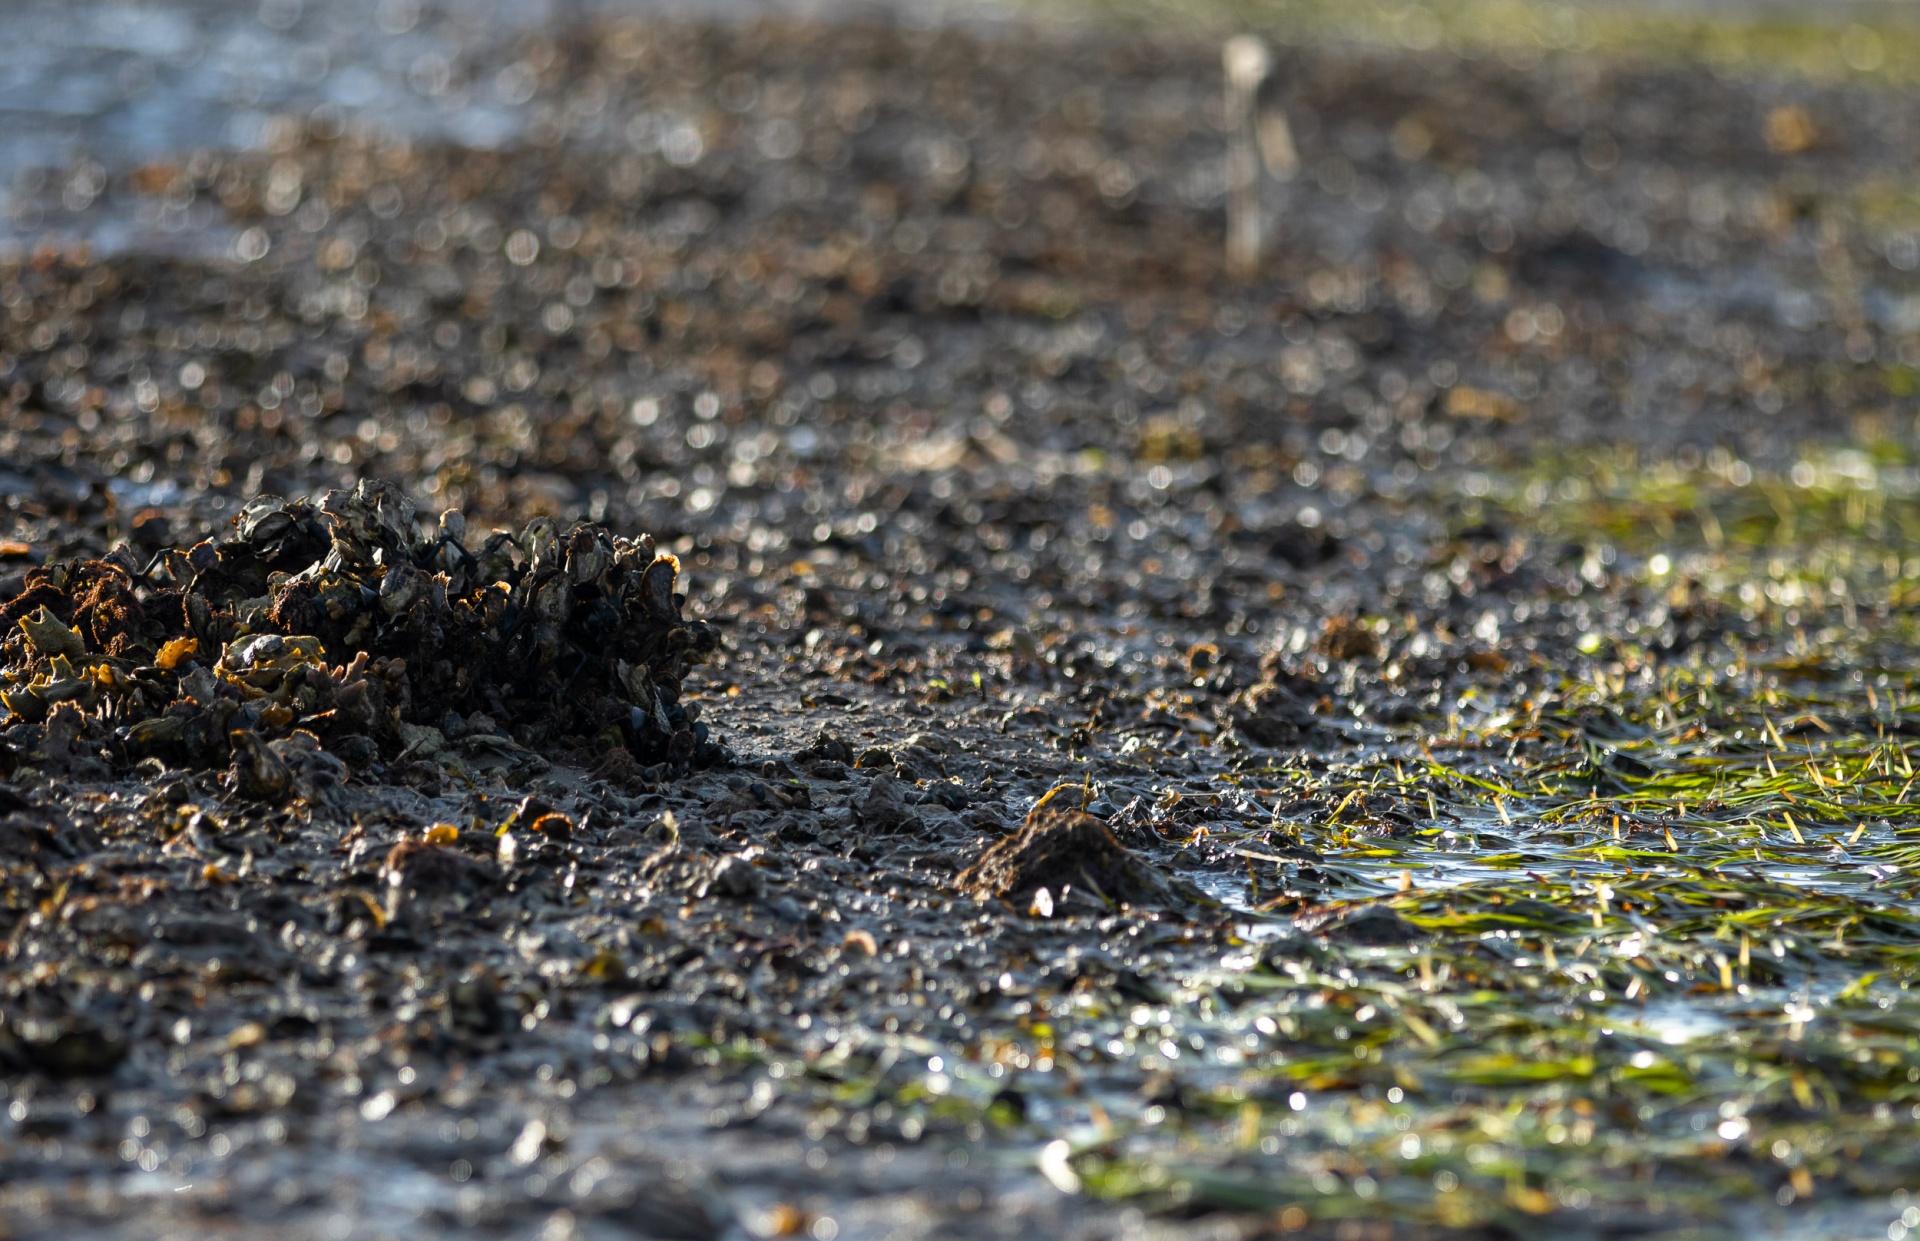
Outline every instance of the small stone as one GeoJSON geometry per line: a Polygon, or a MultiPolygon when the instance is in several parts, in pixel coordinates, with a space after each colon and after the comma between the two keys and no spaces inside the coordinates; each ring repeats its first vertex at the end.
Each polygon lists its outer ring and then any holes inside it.
{"type": "Polygon", "coordinates": [[[950,739],[938,733],[924,731],[911,734],[904,744],[909,748],[918,748],[936,755],[946,756],[955,752],[956,747],[950,739]]]}
{"type": "Polygon", "coordinates": [[[712,880],[712,889],[723,895],[742,899],[759,897],[764,891],[765,881],[763,873],[749,860],[737,854],[724,857],[716,867],[712,880]]]}
{"type": "Polygon", "coordinates": [[[822,730],[809,745],[795,753],[794,761],[801,764],[816,763],[833,763],[851,766],[855,760],[855,754],[850,744],[837,736],[822,730]]]}
{"type": "Polygon", "coordinates": [[[917,821],[907,804],[900,785],[890,774],[875,774],[864,795],[857,793],[849,798],[849,809],[856,825],[869,831],[884,834],[895,834],[911,828],[917,821]]]}

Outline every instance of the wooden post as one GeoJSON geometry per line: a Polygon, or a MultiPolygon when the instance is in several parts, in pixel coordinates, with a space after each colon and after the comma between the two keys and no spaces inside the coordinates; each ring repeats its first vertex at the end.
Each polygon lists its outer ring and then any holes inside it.
{"type": "Polygon", "coordinates": [[[1258,271],[1265,246],[1262,192],[1262,149],[1258,103],[1261,87],[1272,70],[1272,56],[1265,42],[1254,36],[1241,35],[1227,40],[1223,48],[1223,65],[1226,81],[1225,110],[1228,129],[1226,267],[1235,280],[1248,280],[1258,271]]]}

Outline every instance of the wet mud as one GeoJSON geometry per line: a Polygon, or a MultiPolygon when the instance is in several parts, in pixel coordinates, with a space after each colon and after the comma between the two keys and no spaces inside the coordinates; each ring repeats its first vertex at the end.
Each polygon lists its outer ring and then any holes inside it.
{"type": "Polygon", "coordinates": [[[1269,187],[1273,250],[1250,283],[1226,277],[1217,46],[1085,31],[970,33],[792,22],[718,28],[662,21],[526,37],[509,49],[528,136],[504,151],[384,138],[319,114],[280,126],[270,150],[156,161],[99,189],[220,214],[235,240],[216,260],[47,249],[0,262],[0,1229],[24,1237],[185,1235],[570,1237],[1876,1235],[1911,1227],[1920,1052],[1914,1042],[1913,699],[1920,222],[1890,171],[1914,142],[1908,95],[1885,84],[1707,76],[1568,53],[1477,57],[1333,46],[1285,49],[1278,77],[1302,169],[1269,187]]]}

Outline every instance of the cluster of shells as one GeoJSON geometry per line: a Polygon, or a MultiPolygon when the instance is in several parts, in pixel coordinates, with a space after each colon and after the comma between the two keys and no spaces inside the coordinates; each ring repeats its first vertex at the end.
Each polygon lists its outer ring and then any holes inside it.
{"type": "Polygon", "coordinates": [[[356,767],[455,753],[495,758],[530,746],[630,753],[635,763],[683,769],[724,759],[693,703],[681,702],[681,679],[719,645],[712,627],[683,618],[677,562],[645,536],[629,540],[587,523],[563,529],[546,517],[468,548],[464,518],[450,511],[426,534],[407,495],[388,483],[367,480],[316,503],[262,496],[245,505],[227,538],[161,552],[143,565],[125,551],[100,559],[46,564],[29,573],[23,591],[0,608],[0,763],[100,776],[142,762],[201,768],[230,763],[244,792],[283,796],[356,767]]]}

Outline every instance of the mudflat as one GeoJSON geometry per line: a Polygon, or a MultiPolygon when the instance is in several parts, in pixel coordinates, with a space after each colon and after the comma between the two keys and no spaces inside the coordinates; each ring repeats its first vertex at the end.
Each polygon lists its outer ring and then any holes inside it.
{"type": "Polygon", "coordinates": [[[1907,170],[1920,128],[1913,89],[1881,80],[1721,73],[1595,53],[1412,51],[1324,42],[1277,50],[1273,92],[1300,158],[1267,186],[1269,250],[1247,280],[1226,275],[1219,45],[1174,31],[657,20],[531,33],[467,72],[515,95],[525,131],[499,150],[379,136],[326,113],[277,125],[265,149],[195,153],[93,182],[85,202],[223,222],[226,252],[203,258],[45,247],[0,262],[0,1235],[605,1237],[1901,1236],[1920,1225],[1915,802],[1920,206],[1907,170]]]}

